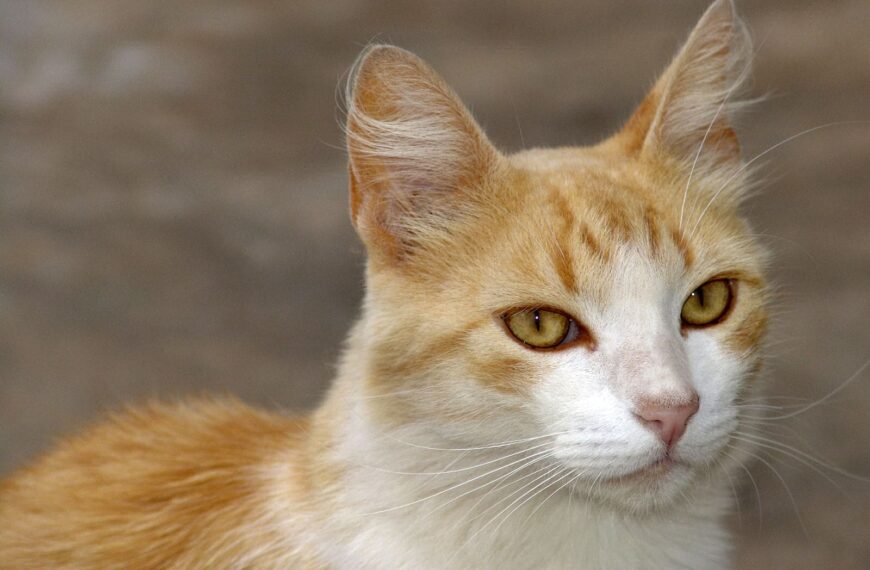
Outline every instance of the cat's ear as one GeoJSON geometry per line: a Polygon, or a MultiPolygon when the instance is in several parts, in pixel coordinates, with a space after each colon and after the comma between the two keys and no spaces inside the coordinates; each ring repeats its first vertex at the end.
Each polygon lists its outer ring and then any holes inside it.
{"type": "Polygon", "coordinates": [[[698,173],[740,163],[740,149],[732,124],[734,113],[740,105],[737,92],[748,75],[752,55],[751,44],[745,26],[736,14],[732,0],[716,0],[704,14],[677,55],[623,129],[616,138],[628,152],[653,154],[663,152],[679,160],[696,163],[698,173]]]}
{"type": "Polygon", "coordinates": [[[349,84],[346,130],[349,165],[351,213],[354,225],[371,253],[376,251],[400,260],[416,247],[423,247],[450,233],[452,227],[473,210],[488,176],[498,162],[499,156],[469,112],[445,82],[423,61],[409,52],[392,46],[372,46],[363,53],[353,71],[349,84]]]}

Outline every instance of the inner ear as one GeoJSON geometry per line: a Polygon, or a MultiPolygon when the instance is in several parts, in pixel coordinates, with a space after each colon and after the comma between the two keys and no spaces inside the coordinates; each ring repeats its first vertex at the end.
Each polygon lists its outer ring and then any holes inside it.
{"type": "Polygon", "coordinates": [[[473,209],[499,156],[461,101],[438,75],[420,59],[407,51],[390,46],[373,46],[362,54],[351,79],[346,129],[349,164],[351,214],[356,228],[372,254],[383,253],[394,255],[410,248],[425,246],[425,240],[450,231],[452,225],[473,209]]]}
{"type": "Polygon", "coordinates": [[[732,124],[735,113],[741,105],[738,92],[748,76],[751,58],[751,44],[744,25],[736,15],[732,0],[717,0],[706,11],[677,55],[617,137],[627,151],[634,153],[659,154],[663,153],[684,161],[696,161],[702,170],[740,162],[740,146],[732,124]]]}

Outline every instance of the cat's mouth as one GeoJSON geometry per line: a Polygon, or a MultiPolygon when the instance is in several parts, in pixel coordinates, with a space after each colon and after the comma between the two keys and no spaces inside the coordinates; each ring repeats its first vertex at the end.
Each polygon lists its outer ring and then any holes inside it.
{"type": "Polygon", "coordinates": [[[684,467],[685,464],[675,459],[669,455],[664,455],[663,457],[629,473],[610,478],[606,481],[610,483],[621,484],[635,484],[641,482],[650,482],[661,478],[667,475],[677,468],[684,467]]]}

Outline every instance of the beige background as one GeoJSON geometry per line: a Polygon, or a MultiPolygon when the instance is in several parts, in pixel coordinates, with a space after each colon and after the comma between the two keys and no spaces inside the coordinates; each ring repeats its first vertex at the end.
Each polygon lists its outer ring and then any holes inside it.
{"type": "MultiPolygon", "coordinates": [[[[263,1],[1,0],[0,5],[0,473],[6,473],[47,447],[51,441],[123,402],[195,393],[230,392],[267,407],[311,408],[322,393],[361,294],[362,251],[347,221],[344,161],[335,105],[336,84],[363,45],[372,40],[392,41],[422,54],[458,89],[501,148],[592,142],[614,129],[625,118],[706,6],[704,1],[541,0],[533,2],[368,2],[360,0],[263,1]]],[[[870,355],[870,124],[833,127],[801,138],[769,156],[766,187],[745,210],[777,257],[771,275],[780,288],[771,364],[771,394],[815,399],[847,379],[870,355]]],[[[748,157],[803,129],[834,121],[870,118],[870,5],[865,1],[742,1],[741,5],[759,43],[755,92],[772,95],[751,114],[742,132],[748,157]]],[[[794,495],[794,507],[780,482],[762,463],[750,467],[759,487],[760,505],[750,484],[742,488],[738,559],[740,568],[867,568],[870,560],[870,485],[835,476],[836,485],[794,460],[775,453],[770,460],[794,495]]],[[[869,372],[830,402],[785,424],[794,431],[776,435],[845,469],[870,475],[870,376],[869,372]]]]}

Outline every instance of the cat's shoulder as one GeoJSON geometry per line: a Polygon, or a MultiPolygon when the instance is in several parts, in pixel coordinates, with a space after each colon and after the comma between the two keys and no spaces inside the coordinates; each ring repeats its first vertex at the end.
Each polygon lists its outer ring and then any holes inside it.
{"type": "Polygon", "coordinates": [[[256,532],[281,534],[270,522],[269,508],[278,479],[304,493],[305,477],[302,467],[308,420],[254,409],[235,399],[225,398],[164,403],[151,403],[118,411],[76,436],[59,442],[54,450],[0,484],[0,554],[15,557],[17,552],[35,556],[31,562],[61,567],[111,567],[126,561],[133,567],[174,567],[220,554],[223,560],[237,560],[241,552],[259,552],[251,546],[269,542],[253,538],[256,532]],[[160,543],[161,549],[148,547],[160,543]]]}
{"type": "Polygon", "coordinates": [[[190,462],[201,467],[239,467],[256,464],[262,456],[302,440],[307,429],[308,419],[256,409],[234,398],[224,397],[166,402],[154,401],[135,406],[127,406],[106,416],[78,434],[60,441],[51,452],[13,478],[11,482],[22,476],[31,477],[43,470],[64,471],[83,470],[95,475],[98,470],[123,462],[129,474],[137,465],[129,462],[143,460],[148,472],[170,471],[190,462]]]}

